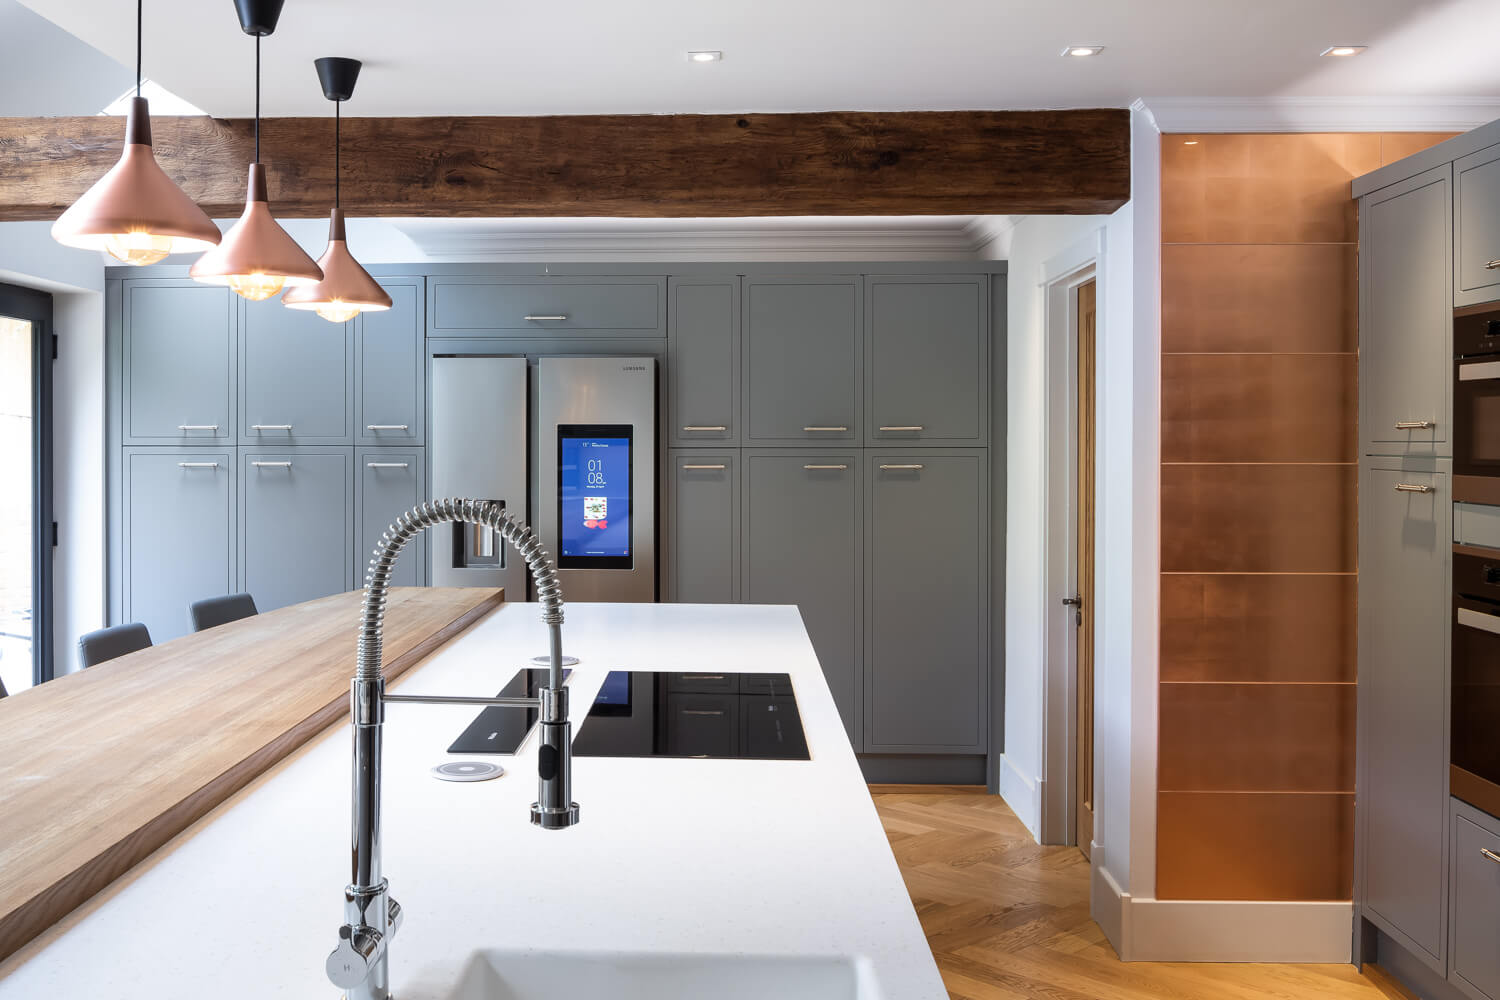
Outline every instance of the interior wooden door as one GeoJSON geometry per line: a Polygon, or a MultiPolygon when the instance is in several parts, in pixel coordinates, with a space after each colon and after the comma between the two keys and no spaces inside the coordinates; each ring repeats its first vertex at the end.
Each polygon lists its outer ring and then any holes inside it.
{"type": "Polygon", "coordinates": [[[1077,287],[1077,462],[1077,570],[1078,591],[1076,647],[1076,771],[1075,790],[1076,842],[1086,857],[1090,854],[1094,828],[1094,636],[1095,417],[1095,359],[1096,283],[1091,280],[1077,287]]]}

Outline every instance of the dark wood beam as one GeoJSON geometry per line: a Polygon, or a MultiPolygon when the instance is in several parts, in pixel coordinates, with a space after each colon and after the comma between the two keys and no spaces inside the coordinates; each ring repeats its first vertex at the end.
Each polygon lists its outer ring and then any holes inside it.
{"type": "MultiPolygon", "coordinates": [[[[1129,112],[1119,109],[1082,110],[708,115],[413,118],[345,118],[343,203],[351,216],[496,216],[711,217],[813,215],[1089,214],[1112,212],[1129,198],[1129,112]]],[[[118,159],[124,127],[119,117],[0,119],[0,221],[53,219],[118,159]]],[[[254,141],[250,121],[162,117],[153,121],[155,152],[163,168],[213,217],[239,215],[254,141]]],[[[332,119],[287,118],[262,121],[262,159],[268,166],[272,209],[286,217],[322,217],[332,203],[332,119]]]]}

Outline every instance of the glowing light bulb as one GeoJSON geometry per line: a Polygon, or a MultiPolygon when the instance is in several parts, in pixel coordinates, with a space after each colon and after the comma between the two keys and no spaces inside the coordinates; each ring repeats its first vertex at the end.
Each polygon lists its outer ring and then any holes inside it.
{"type": "Polygon", "coordinates": [[[262,301],[278,293],[285,283],[285,277],[281,275],[272,275],[257,272],[249,274],[229,276],[227,280],[231,289],[249,301],[262,301]]]}
{"type": "Polygon", "coordinates": [[[148,232],[130,232],[111,235],[106,238],[105,249],[110,256],[128,265],[141,266],[158,263],[172,252],[173,238],[169,236],[158,236],[148,232]]]}
{"type": "Polygon", "coordinates": [[[361,313],[361,307],[338,300],[333,300],[327,303],[316,306],[315,311],[318,316],[333,323],[344,323],[361,313]]]}

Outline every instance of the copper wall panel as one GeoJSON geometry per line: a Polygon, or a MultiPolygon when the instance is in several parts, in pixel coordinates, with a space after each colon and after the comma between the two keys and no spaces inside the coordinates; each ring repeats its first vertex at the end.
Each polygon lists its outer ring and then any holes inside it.
{"type": "Polygon", "coordinates": [[[1356,386],[1357,360],[1354,355],[1164,355],[1162,362],[1162,425],[1161,456],[1163,462],[1352,462],[1358,460],[1354,424],[1348,418],[1357,405],[1356,386]]]}
{"type": "Polygon", "coordinates": [[[1282,684],[1163,683],[1160,687],[1160,738],[1158,760],[1158,784],[1160,791],[1353,792],[1355,763],[1348,751],[1355,733],[1355,684],[1282,684]]]}
{"type": "Polygon", "coordinates": [[[1157,832],[1157,898],[1167,899],[1316,900],[1348,900],[1352,898],[1353,794],[1326,793],[1164,792],[1158,795],[1157,832]]]}
{"type": "Polygon", "coordinates": [[[1349,186],[1352,178],[1381,166],[1382,136],[1374,133],[1357,134],[1286,134],[1163,136],[1162,154],[1162,242],[1169,243],[1355,243],[1358,217],[1349,186]]]}
{"type": "Polygon", "coordinates": [[[1210,245],[1181,244],[1162,247],[1162,352],[1354,352],[1357,342],[1357,261],[1355,244],[1324,244],[1210,245]]]}
{"type": "Polygon", "coordinates": [[[1242,681],[1354,682],[1355,678],[1357,578],[1353,575],[1189,575],[1169,574],[1162,577],[1160,609],[1160,677],[1163,682],[1192,681],[1242,681]]]}
{"type": "Polygon", "coordinates": [[[1428,148],[1438,143],[1461,133],[1453,133],[1449,132],[1433,133],[1426,132],[1414,133],[1383,133],[1382,138],[1381,166],[1386,165],[1428,148]]]}
{"type": "Polygon", "coordinates": [[[1355,504],[1357,471],[1354,465],[1163,465],[1161,483],[1161,571],[1166,572],[1353,572],[1356,564],[1356,531],[1355,504]]]}

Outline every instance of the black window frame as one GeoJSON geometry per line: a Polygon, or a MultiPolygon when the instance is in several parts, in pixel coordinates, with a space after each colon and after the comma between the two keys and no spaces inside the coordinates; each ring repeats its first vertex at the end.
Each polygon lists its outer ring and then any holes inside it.
{"type": "Polygon", "coordinates": [[[53,558],[56,545],[53,497],[53,366],[55,346],[52,295],[44,291],[0,282],[0,315],[30,321],[33,331],[32,358],[33,466],[31,473],[33,522],[32,526],[33,648],[32,681],[37,687],[55,676],[54,640],[54,573],[53,558]]]}

